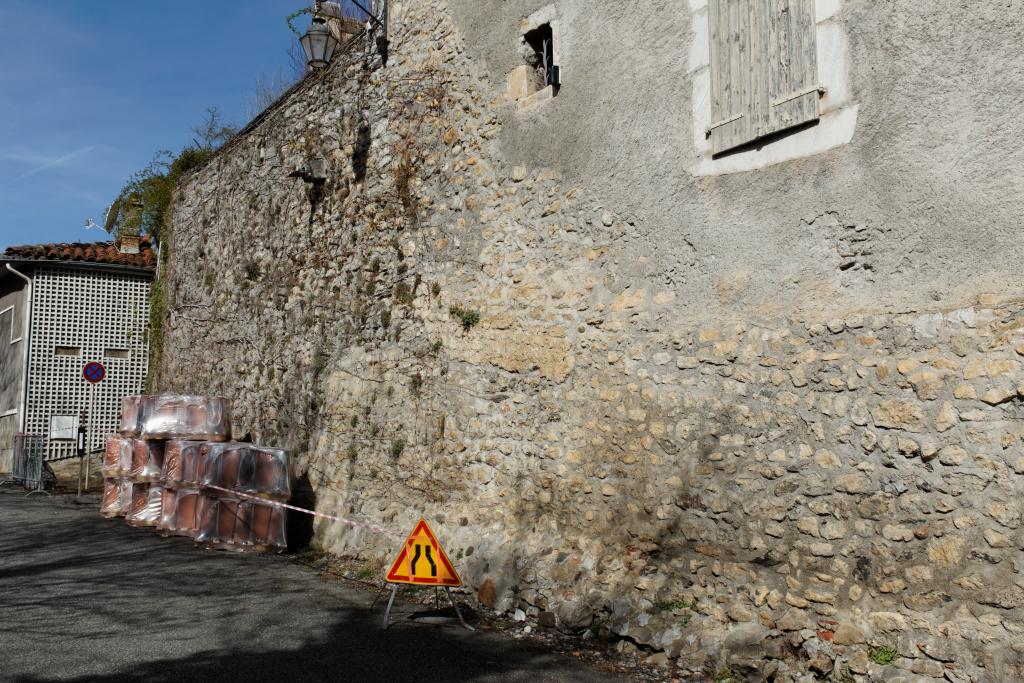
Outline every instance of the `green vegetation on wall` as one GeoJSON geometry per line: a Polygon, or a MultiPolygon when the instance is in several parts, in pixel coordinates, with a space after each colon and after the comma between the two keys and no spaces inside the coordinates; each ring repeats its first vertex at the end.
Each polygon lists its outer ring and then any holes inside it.
{"type": "Polygon", "coordinates": [[[220,146],[235,134],[237,128],[223,123],[217,108],[209,108],[202,123],[191,130],[195,135],[193,142],[176,155],[166,150],[159,151],[148,165],[132,175],[113,202],[106,216],[105,229],[117,239],[123,235],[136,236],[149,236],[154,244],[162,247],[156,276],[150,290],[150,312],[147,331],[150,347],[150,363],[146,386],[154,391],[155,375],[163,351],[163,322],[165,307],[163,282],[168,254],[165,241],[170,207],[176,187],[182,177],[208,160],[220,146]]]}

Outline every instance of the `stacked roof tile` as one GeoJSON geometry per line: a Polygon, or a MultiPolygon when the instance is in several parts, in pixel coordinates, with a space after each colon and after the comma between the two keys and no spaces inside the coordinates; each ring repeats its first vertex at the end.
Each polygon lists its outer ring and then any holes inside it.
{"type": "Polygon", "coordinates": [[[129,254],[120,252],[113,242],[85,243],[57,243],[8,247],[3,254],[2,260],[33,261],[57,261],[117,265],[129,267],[155,269],[156,259],[151,240],[145,237],[141,239],[138,254],[129,254]]]}

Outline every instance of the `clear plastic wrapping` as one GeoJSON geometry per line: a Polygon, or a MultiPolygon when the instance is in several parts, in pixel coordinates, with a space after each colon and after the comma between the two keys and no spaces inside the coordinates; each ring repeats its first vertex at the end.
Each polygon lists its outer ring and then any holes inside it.
{"type": "Polygon", "coordinates": [[[119,516],[126,516],[131,507],[133,497],[134,483],[127,479],[120,479],[120,509],[119,516]]]}
{"type": "Polygon", "coordinates": [[[134,439],[132,444],[131,459],[131,465],[127,476],[137,483],[147,483],[158,482],[161,476],[164,452],[164,443],[161,441],[134,439]]]}
{"type": "Polygon", "coordinates": [[[144,403],[145,407],[141,433],[143,437],[149,439],[182,439],[212,441],[227,441],[230,437],[230,403],[227,399],[216,397],[162,395],[149,398],[144,403]]]}
{"type": "Polygon", "coordinates": [[[170,440],[165,443],[163,466],[161,480],[164,485],[169,487],[198,486],[202,455],[201,448],[205,442],[197,441],[170,440]]]}
{"type": "Polygon", "coordinates": [[[132,457],[133,439],[118,436],[114,436],[107,439],[103,464],[101,470],[103,476],[109,478],[121,478],[127,476],[132,464],[132,457]]]}
{"type": "Polygon", "coordinates": [[[166,534],[174,533],[176,531],[177,493],[174,489],[164,487],[162,493],[161,511],[156,527],[162,532],[166,534]]]}
{"type": "Polygon", "coordinates": [[[142,484],[136,483],[132,485],[131,504],[126,517],[128,523],[134,526],[153,527],[157,526],[160,520],[163,500],[163,487],[157,484],[142,484]]]}
{"type": "Polygon", "coordinates": [[[126,512],[124,497],[122,494],[122,481],[114,478],[106,478],[104,481],[104,488],[100,511],[102,516],[109,517],[123,516],[126,512]]]}
{"type": "Polygon", "coordinates": [[[282,449],[264,448],[242,443],[208,443],[202,445],[200,486],[215,486],[273,500],[287,500],[290,496],[288,452],[282,449]]]}
{"type": "Polygon", "coordinates": [[[136,437],[140,436],[143,424],[150,408],[152,396],[128,396],[122,398],[122,409],[118,432],[124,436],[136,437]]]}
{"type": "Polygon", "coordinates": [[[283,551],[287,546],[284,509],[271,504],[222,497],[216,499],[208,498],[209,503],[202,512],[195,541],[210,545],[238,550],[283,551]]]}
{"type": "MultiPolygon", "coordinates": [[[[195,538],[199,528],[201,519],[212,500],[196,489],[180,489],[173,491],[167,491],[174,496],[173,509],[168,513],[166,506],[159,527],[166,532],[191,538],[195,538]]],[[[166,492],[163,500],[167,501],[166,492]]]]}
{"type": "Polygon", "coordinates": [[[111,517],[125,516],[131,508],[133,485],[130,480],[119,478],[105,478],[103,496],[100,511],[102,516],[111,517]]]}

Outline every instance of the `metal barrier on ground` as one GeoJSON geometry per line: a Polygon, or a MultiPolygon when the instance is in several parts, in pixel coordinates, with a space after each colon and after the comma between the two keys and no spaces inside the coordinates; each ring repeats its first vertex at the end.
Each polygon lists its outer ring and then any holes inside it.
{"type": "Polygon", "coordinates": [[[46,489],[49,484],[51,488],[55,482],[52,474],[44,462],[46,453],[46,444],[44,435],[24,434],[16,434],[15,439],[11,482],[20,485],[30,490],[27,495],[38,493],[50,495],[46,489]]]}

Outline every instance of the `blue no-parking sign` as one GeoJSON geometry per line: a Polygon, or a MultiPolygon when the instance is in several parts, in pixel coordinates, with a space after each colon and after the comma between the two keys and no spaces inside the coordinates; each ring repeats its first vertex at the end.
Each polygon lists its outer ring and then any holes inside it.
{"type": "Polygon", "coordinates": [[[105,368],[100,362],[88,362],[83,369],[83,377],[92,384],[100,383],[105,378],[106,372],[105,368]]]}

